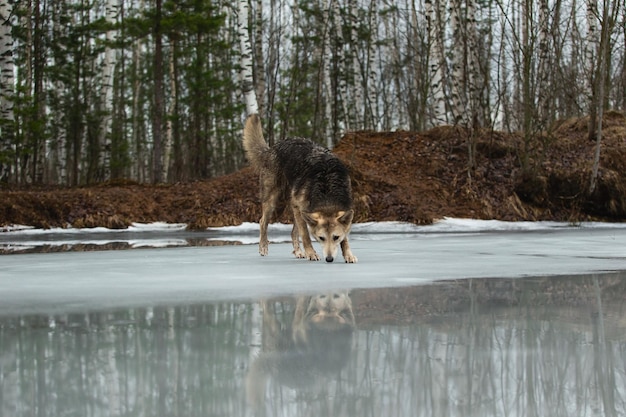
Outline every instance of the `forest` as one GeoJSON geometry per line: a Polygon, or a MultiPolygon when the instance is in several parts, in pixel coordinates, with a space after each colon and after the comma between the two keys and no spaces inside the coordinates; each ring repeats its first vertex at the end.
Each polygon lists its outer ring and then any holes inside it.
{"type": "Polygon", "coordinates": [[[251,41],[255,92],[269,142],[292,135],[307,136],[331,148],[351,131],[421,131],[446,124],[465,128],[468,169],[475,169],[473,132],[483,129],[516,133],[522,138],[516,156],[523,171],[533,171],[537,153],[551,139],[556,120],[588,115],[588,138],[596,142],[598,160],[602,135],[602,115],[609,110],[626,110],[626,10],[622,0],[251,0],[236,2],[221,0],[31,0],[27,2],[0,0],[0,183],[12,185],[48,185],[75,186],[123,179],[144,183],[175,183],[210,178],[233,172],[246,164],[239,141],[246,108],[242,99],[240,25],[251,41]]]}

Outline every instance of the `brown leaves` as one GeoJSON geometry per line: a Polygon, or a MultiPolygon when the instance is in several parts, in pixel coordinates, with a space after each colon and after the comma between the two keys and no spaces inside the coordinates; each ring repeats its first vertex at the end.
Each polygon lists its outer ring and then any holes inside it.
{"type": "MultiPolygon", "coordinates": [[[[593,146],[581,132],[585,119],[567,120],[555,129],[553,140],[545,144],[543,164],[530,176],[522,176],[518,164],[519,135],[488,131],[473,131],[476,148],[476,169],[467,170],[467,131],[454,127],[435,128],[422,134],[410,132],[350,132],[334,150],[351,169],[356,221],[402,220],[426,225],[443,216],[514,220],[581,220],[589,217],[626,219],[626,116],[610,111],[607,116],[598,190],[592,197],[585,194],[593,146]]],[[[151,186],[121,181],[93,187],[0,191],[0,225],[19,224],[41,227],[96,227],[123,228],[134,222],[154,222],[187,223],[190,229],[258,222],[261,216],[257,175],[249,167],[232,174],[210,180],[161,186],[151,186]]],[[[289,221],[288,213],[279,217],[281,221],[289,221]]]]}

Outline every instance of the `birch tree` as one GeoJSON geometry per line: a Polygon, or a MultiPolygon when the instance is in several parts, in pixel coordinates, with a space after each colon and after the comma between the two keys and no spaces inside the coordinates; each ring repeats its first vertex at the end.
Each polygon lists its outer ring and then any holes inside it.
{"type": "Polygon", "coordinates": [[[11,149],[14,139],[14,84],[15,86],[14,74],[13,37],[11,32],[12,26],[11,22],[12,8],[12,3],[7,0],[0,0],[0,182],[8,182],[11,172],[11,162],[12,154],[11,149]]]}
{"type": "Polygon", "coordinates": [[[376,0],[371,0],[369,5],[368,14],[368,25],[369,31],[368,35],[366,64],[365,69],[364,80],[367,87],[366,103],[365,110],[365,122],[364,127],[367,129],[376,129],[378,120],[378,101],[377,89],[378,75],[376,69],[376,58],[377,54],[376,47],[376,41],[378,38],[378,13],[376,0]]]}
{"type": "MultiPolygon", "coordinates": [[[[357,52],[353,49],[351,52],[352,60],[350,66],[346,72],[348,77],[352,79],[353,97],[351,101],[351,111],[350,124],[356,128],[356,126],[362,126],[362,121],[361,110],[363,107],[363,99],[364,95],[363,86],[359,80],[361,71],[357,52]]],[[[350,25],[350,36],[349,43],[352,45],[357,45],[359,37],[358,32],[358,23],[359,19],[358,14],[358,5],[357,0],[348,0],[348,13],[350,25]]]]}
{"type": "Polygon", "coordinates": [[[249,26],[249,7],[248,0],[238,0],[238,31],[240,44],[241,62],[241,67],[240,74],[242,90],[247,114],[259,114],[259,108],[254,87],[253,68],[253,63],[252,59],[253,55],[250,39],[249,26]]]}
{"type": "Polygon", "coordinates": [[[255,20],[254,59],[254,70],[256,90],[256,96],[259,114],[264,115],[264,106],[266,86],[266,77],[265,75],[263,45],[264,41],[263,36],[263,27],[265,23],[263,15],[263,0],[256,0],[255,20]]]}
{"type": "Polygon", "coordinates": [[[119,10],[119,0],[106,0],[105,9],[105,20],[108,26],[105,36],[105,51],[102,66],[102,83],[101,87],[102,117],[99,133],[99,162],[100,180],[105,180],[110,178],[111,147],[111,130],[113,115],[113,80],[116,63],[116,59],[117,49],[114,43],[117,39],[117,30],[114,28],[116,23],[119,10]]]}
{"type": "Polygon", "coordinates": [[[446,108],[445,78],[444,73],[446,66],[443,41],[444,37],[442,5],[442,0],[424,0],[425,10],[429,34],[429,55],[430,94],[432,103],[432,124],[437,125],[445,124],[448,122],[446,108]]]}
{"type": "MultiPolygon", "coordinates": [[[[332,30],[330,8],[328,0],[323,0],[322,13],[322,19],[324,23],[324,27],[322,47],[321,74],[322,74],[323,92],[324,97],[323,101],[324,111],[324,131],[323,135],[326,139],[326,148],[333,148],[334,140],[331,129],[333,117],[333,92],[330,75],[331,73],[331,39],[332,30]]],[[[330,0],[333,3],[337,0],[330,0]]]]}
{"type": "Polygon", "coordinates": [[[162,26],[162,0],[155,0],[155,13],[153,30],[154,52],[153,62],[154,84],[154,104],[152,112],[152,128],[153,144],[152,167],[152,183],[158,183],[162,182],[163,168],[163,126],[164,104],[164,90],[163,47],[162,43],[163,39],[162,26]]]}
{"type": "Polygon", "coordinates": [[[595,68],[599,68],[601,63],[598,58],[598,53],[600,49],[600,33],[598,29],[599,18],[597,5],[597,1],[593,0],[586,0],[586,10],[587,30],[585,50],[585,57],[587,78],[586,81],[588,94],[589,110],[589,119],[588,132],[589,140],[596,140],[597,126],[597,88],[598,86],[596,77],[598,72],[595,68]]]}

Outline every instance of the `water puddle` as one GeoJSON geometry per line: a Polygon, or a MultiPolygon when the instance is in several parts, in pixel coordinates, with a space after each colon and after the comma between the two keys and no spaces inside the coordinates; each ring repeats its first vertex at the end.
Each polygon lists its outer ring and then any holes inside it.
{"type": "Polygon", "coordinates": [[[258,300],[167,305],[56,314],[0,315],[0,415],[10,416],[55,415],[106,416],[144,415],[217,416],[412,416],[593,415],[622,415],[626,407],[626,277],[621,273],[603,275],[443,281],[414,287],[322,292],[258,300]]]}

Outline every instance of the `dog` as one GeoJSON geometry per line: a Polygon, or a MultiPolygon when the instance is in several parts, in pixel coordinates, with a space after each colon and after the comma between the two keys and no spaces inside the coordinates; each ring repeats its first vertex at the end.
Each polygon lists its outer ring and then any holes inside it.
{"type": "Polygon", "coordinates": [[[269,243],[267,235],[268,225],[278,207],[290,204],[293,214],[294,222],[291,237],[296,258],[304,258],[314,261],[321,260],[312,245],[310,234],[322,245],[322,253],[326,262],[333,262],[340,246],[345,263],[357,263],[357,257],[351,252],[348,237],[354,215],[351,185],[348,168],[331,151],[307,139],[301,138],[286,138],[269,148],[263,137],[260,117],[254,113],[246,119],[243,135],[243,146],[248,160],[259,173],[260,179],[262,214],[260,221],[260,231],[259,252],[261,256],[267,256],[269,243]],[[299,247],[301,238],[304,251],[299,247]]]}
{"type": "Polygon", "coordinates": [[[293,301],[280,301],[282,316],[280,321],[276,309],[276,300],[272,301],[264,300],[260,302],[262,309],[262,352],[251,362],[246,378],[246,395],[248,403],[255,409],[261,408],[265,402],[266,389],[268,381],[274,381],[280,385],[300,390],[315,389],[315,385],[337,376],[351,358],[353,334],[356,327],[352,304],[348,291],[337,291],[307,296],[290,297],[293,301]],[[295,300],[295,307],[290,313],[284,314],[293,305],[295,300]]]}

